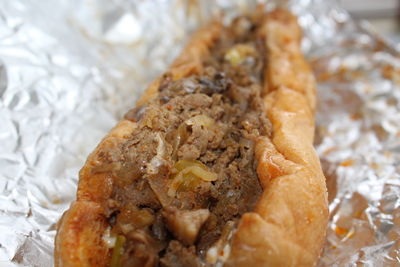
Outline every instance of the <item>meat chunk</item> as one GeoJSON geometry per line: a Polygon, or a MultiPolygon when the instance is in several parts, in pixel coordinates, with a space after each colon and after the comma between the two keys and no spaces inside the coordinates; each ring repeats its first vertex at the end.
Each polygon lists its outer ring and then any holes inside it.
{"type": "Polygon", "coordinates": [[[160,243],[153,239],[148,231],[142,230],[131,231],[128,235],[128,242],[125,246],[124,253],[118,266],[139,266],[150,267],[155,265],[158,261],[158,252],[164,248],[160,243]]]}
{"type": "Polygon", "coordinates": [[[228,255],[229,234],[225,234],[225,225],[234,225],[245,212],[253,209],[262,192],[255,168],[254,145],[260,136],[270,136],[269,122],[265,111],[262,96],[264,51],[256,30],[258,23],[250,18],[239,20],[216,41],[208,56],[201,58],[201,72],[189,70],[183,77],[177,77],[175,72],[164,75],[153,99],[127,113],[125,119],[135,122],[135,127],[125,141],[110,145],[111,150],[103,151],[99,161],[103,164],[96,171],[112,176],[112,200],[106,203],[105,211],[113,233],[126,239],[121,260],[122,266],[203,266],[207,260],[212,265],[228,255]]]}
{"type": "Polygon", "coordinates": [[[199,232],[201,227],[209,217],[210,213],[208,209],[190,210],[179,210],[175,208],[170,208],[163,211],[163,215],[166,221],[167,225],[169,229],[178,240],[187,245],[192,245],[195,241],[199,232]]]}
{"type": "Polygon", "coordinates": [[[170,267],[198,267],[202,266],[196,256],[196,252],[194,246],[187,248],[177,241],[174,240],[170,242],[166,253],[164,257],[160,260],[161,266],[170,267]]]}

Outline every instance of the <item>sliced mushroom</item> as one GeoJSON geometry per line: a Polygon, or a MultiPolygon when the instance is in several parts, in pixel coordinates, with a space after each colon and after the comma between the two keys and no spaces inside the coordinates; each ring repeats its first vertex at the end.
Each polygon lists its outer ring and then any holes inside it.
{"type": "Polygon", "coordinates": [[[163,217],[165,218],[166,222],[168,228],[178,240],[182,242],[186,245],[192,245],[195,241],[199,232],[201,227],[209,217],[210,213],[208,209],[202,209],[190,211],[188,210],[179,210],[175,208],[168,208],[163,211],[163,217]]]}

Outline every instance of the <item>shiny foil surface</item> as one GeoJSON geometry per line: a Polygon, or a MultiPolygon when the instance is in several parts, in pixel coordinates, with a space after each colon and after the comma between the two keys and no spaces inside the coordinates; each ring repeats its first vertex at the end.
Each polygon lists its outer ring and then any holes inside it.
{"type": "MultiPolygon", "coordinates": [[[[235,1],[144,0],[128,1],[87,0],[33,1],[14,0],[0,2],[0,266],[52,266],[56,222],[75,197],[78,173],[88,155],[99,141],[134,103],[149,82],[164,71],[179,51],[191,32],[213,16],[222,15],[227,19],[254,9],[258,1],[243,0],[235,1]]],[[[314,0],[280,1],[267,1],[266,9],[278,5],[288,6],[297,16],[305,34],[303,48],[314,69],[318,84],[318,110],[316,116],[316,145],[327,179],[331,215],[327,235],[327,240],[319,266],[400,266],[400,57],[394,46],[385,41],[366,24],[356,22],[332,0],[314,0]]]]}

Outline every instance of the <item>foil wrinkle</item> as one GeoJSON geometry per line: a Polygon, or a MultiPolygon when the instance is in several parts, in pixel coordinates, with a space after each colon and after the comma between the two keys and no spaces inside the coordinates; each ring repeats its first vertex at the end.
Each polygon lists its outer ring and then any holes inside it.
{"type": "MultiPolygon", "coordinates": [[[[0,10],[0,266],[53,266],[53,254],[56,223],[75,197],[79,169],[99,141],[134,103],[149,82],[163,72],[180,50],[190,32],[216,15],[224,15],[226,19],[253,10],[260,1],[252,0],[229,1],[225,0],[211,1],[159,0],[150,1],[94,0],[26,1],[2,1],[0,10]]],[[[280,5],[288,7],[297,14],[305,35],[302,45],[305,53],[311,63],[318,82],[318,108],[316,120],[316,145],[328,183],[330,218],[326,242],[319,266],[400,266],[400,55],[395,45],[383,39],[367,23],[357,23],[332,0],[301,0],[281,1],[277,0],[265,2],[267,9],[280,5]]]]}

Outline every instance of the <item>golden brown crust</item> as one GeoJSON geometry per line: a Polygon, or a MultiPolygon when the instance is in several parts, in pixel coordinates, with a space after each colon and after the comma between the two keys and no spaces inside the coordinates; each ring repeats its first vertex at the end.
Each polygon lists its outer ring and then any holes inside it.
{"type": "Polygon", "coordinates": [[[77,200],[89,200],[97,203],[101,203],[109,199],[112,188],[112,179],[109,173],[94,173],[92,170],[100,163],[96,160],[100,151],[104,151],[111,150],[130,136],[130,134],[136,126],[135,123],[128,120],[121,120],[100,143],[95,150],[88,158],[84,166],[80,171],[79,176],[79,180],[77,196],[77,200]]]}
{"type": "MultiPolygon", "coordinates": [[[[168,71],[171,75],[173,80],[177,80],[183,77],[189,76],[192,74],[200,74],[203,69],[202,59],[209,55],[211,46],[214,44],[221,30],[222,26],[219,22],[213,22],[205,27],[199,29],[191,38],[179,56],[175,60],[170,67],[168,71]]],[[[145,103],[156,97],[158,93],[158,89],[162,76],[153,82],[148,88],[135,105],[140,106],[145,103]]]]}
{"type": "Polygon", "coordinates": [[[266,36],[266,46],[268,53],[268,66],[265,71],[268,78],[268,84],[266,84],[267,89],[267,93],[277,89],[282,86],[289,88],[300,93],[305,96],[312,111],[315,109],[316,101],[316,93],[315,80],[312,74],[309,66],[305,60],[301,51],[301,45],[300,45],[302,34],[300,26],[298,25],[296,17],[284,10],[276,10],[267,15],[263,24],[262,34],[266,36]]]}
{"type": "MultiPolygon", "coordinates": [[[[315,83],[311,72],[300,51],[301,32],[295,18],[286,11],[278,10],[267,15],[261,34],[265,36],[268,57],[265,72],[266,82],[264,99],[267,113],[273,127],[273,138],[261,137],[256,147],[256,157],[258,161],[257,172],[264,191],[254,211],[243,215],[232,240],[230,257],[226,263],[227,266],[312,266],[316,264],[322,247],[328,214],[327,207],[325,179],[321,170],[319,160],[312,145],[314,130],[313,113],[315,106],[315,83]]],[[[81,171],[77,196],[77,200],[65,214],[61,220],[56,239],[55,262],[56,266],[107,266],[110,259],[110,251],[101,240],[107,226],[101,205],[111,195],[112,179],[105,174],[95,174],[91,171],[96,167],[98,154],[101,150],[110,149],[117,144],[124,141],[137,125],[133,122],[123,119],[103,140],[90,156],[81,171]]],[[[207,56],[221,29],[221,24],[213,23],[196,33],[181,54],[168,70],[174,80],[202,72],[202,58],[207,56]]],[[[161,78],[153,82],[139,100],[137,107],[156,97],[161,78]]]]}
{"type": "Polygon", "coordinates": [[[102,239],[103,234],[107,226],[105,219],[101,214],[101,208],[99,204],[91,201],[77,201],[72,204],[70,209],[65,213],[60,221],[55,244],[55,267],[62,266],[68,267],[77,266],[107,266],[110,257],[108,249],[102,239]]]}
{"type": "MultiPolygon", "coordinates": [[[[83,266],[108,266],[110,259],[109,255],[110,251],[101,240],[102,235],[106,229],[105,216],[100,204],[109,198],[112,190],[112,179],[107,173],[95,173],[92,171],[98,163],[97,158],[100,152],[105,150],[112,149],[119,143],[125,140],[136,126],[136,123],[126,120],[121,120],[100,143],[95,150],[88,158],[84,166],[80,171],[77,197],[77,201],[73,202],[70,208],[63,216],[60,221],[55,242],[55,264],[57,267],[74,266],[78,267],[83,266]]],[[[217,22],[213,22],[207,26],[198,30],[194,35],[181,54],[174,62],[169,70],[173,79],[178,79],[193,74],[202,72],[202,63],[201,59],[207,56],[211,47],[217,38],[221,29],[221,25],[217,22]]],[[[157,96],[158,88],[161,78],[154,81],[148,88],[139,100],[136,105],[139,106],[149,101],[157,96]]]]}
{"type": "Polygon", "coordinates": [[[124,119],[116,125],[97,147],[95,151],[91,154],[80,172],[80,176],[77,195],[77,201],[73,202],[69,210],[65,212],[59,223],[57,234],[55,241],[55,267],[90,266],[108,266],[110,258],[110,252],[102,238],[105,231],[108,226],[100,204],[110,197],[112,186],[112,180],[110,176],[104,173],[92,173],[92,169],[97,165],[96,158],[99,151],[106,148],[111,149],[117,142],[121,142],[129,136],[136,124],[124,119]]]}
{"type": "Polygon", "coordinates": [[[264,27],[268,57],[265,75],[267,81],[264,100],[267,113],[273,127],[273,135],[271,139],[265,137],[261,138],[256,147],[256,157],[258,161],[257,171],[264,191],[254,211],[243,215],[231,244],[231,253],[226,265],[231,266],[316,266],[323,245],[328,217],[327,202],[327,194],[324,176],[321,169],[319,160],[313,147],[314,123],[313,112],[315,105],[315,84],[313,76],[300,51],[300,40],[301,32],[294,16],[285,11],[277,10],[267,15],[264,27]]]}

